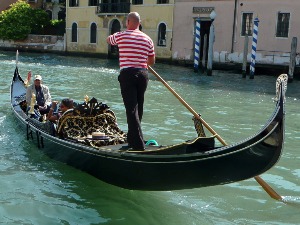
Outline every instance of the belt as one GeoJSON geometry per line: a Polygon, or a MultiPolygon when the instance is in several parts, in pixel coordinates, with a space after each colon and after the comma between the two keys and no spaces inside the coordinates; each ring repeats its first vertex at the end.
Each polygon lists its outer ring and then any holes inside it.
{"type": "Polygon", "coordinates": [[[129,68],[124,68],[120,70],[120,72],[127,71],[147,71],[147,68],[141,68],[127,67],[129,68]]]}

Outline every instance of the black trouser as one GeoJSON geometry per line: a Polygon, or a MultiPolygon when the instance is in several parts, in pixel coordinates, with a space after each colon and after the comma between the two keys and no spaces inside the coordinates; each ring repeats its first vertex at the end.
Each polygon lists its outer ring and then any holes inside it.
{"type": "Polygon", "coordinates": [[[121,92],[126,111],[127,120],[128,126],[128,131],[127,138],[129,146],[135,149],[140,150],[144,149],[145,147],[141,126],[141,122],[143,114],[144,95],[148,84],[148,73],[146,69],[130,68],[125,69],[121,70],[118,80],[120,84],[121,92]]]}

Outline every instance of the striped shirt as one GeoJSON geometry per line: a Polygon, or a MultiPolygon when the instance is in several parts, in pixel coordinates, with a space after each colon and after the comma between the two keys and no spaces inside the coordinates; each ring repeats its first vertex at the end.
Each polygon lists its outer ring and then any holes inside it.
{"type": "Polygon", "coordinates": [[[128,30],[120,32],[115,33],[109,37],[109,41],[111,45],[118,45],[119,49],[119,57],[120,69],[131,67],[138,68],[147,68],[147,61],[149,56],[155,56],[154,47],[153,42],[149,36],[142,32],[137,29],[135,30],[128,30]]]}

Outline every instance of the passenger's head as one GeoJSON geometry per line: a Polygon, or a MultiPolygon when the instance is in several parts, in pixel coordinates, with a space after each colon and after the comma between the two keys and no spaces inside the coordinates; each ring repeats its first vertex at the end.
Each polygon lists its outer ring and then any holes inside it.
{"type": "Polygon", "coordinates": [[[74,107],[73,104],[73,100],[68,98],[66,98],[62,100],[60,106],[61,111],[65,112],[66,111],[69,109],[72,109],[74,107]]]}
{"type": "Polygon", "coordinates": [[[40,85],[42,81],[42,76],[40,75],[35,75],[34,78],[34,82],[35,86],[40,86],[40,85]]]}
{"type": "Polygon", "coordinates": [[[127,19],[126,24],[128,29],[138,29],[140,25],[141,19],[140,20],[140,15],[136,12],[130,12],[127,17],[127,19]]]}

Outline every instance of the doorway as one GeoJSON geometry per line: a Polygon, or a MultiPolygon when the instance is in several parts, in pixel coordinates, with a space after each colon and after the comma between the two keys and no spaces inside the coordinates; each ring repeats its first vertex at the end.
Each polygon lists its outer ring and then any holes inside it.
{"type": "Polygon", "coordinates": [[[199,64],[202,69],[205,69],[207,65],[208,53],[209,44],[209,40],[210,28],[212,21],[208,20],[201,20],[200,25],[200,38],[201,36],[200,45],[200,53],[199,64]]]}

